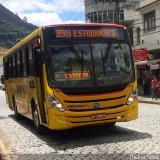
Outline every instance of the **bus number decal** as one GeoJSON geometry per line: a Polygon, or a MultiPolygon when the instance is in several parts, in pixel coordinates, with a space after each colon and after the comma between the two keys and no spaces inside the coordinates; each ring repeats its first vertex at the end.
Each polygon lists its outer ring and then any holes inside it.
{"type": "Polygon", "coordinates": [[[72,37],[71,36],[71,30],[57,30],[59,29],[55,30],[56,36],[58,38],[72,37]]]}

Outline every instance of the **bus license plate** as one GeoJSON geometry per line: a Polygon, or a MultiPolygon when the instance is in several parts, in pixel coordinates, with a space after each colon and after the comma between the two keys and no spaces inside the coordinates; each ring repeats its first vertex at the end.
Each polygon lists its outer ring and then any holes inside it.
{"type": "Polygon", "coordinates": [[[93,119],[97,119],[104,118],[106,117],[106,114],[102,113],[98,113],[100,114],[94,114],[90,116],[92,120],[93,119]]]}

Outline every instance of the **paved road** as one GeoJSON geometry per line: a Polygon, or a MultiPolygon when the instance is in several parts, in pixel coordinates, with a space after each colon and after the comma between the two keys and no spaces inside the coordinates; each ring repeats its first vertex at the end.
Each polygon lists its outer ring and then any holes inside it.
{"type": "Polygon", "coordinates": [[[14,117],[13,112],[8,109],[5,99],[4,92],[0,90],[0,138],[6,146],[11,159],[15,160],[19,159],[30,160],[45,159],[43,160],[58,159],[65,159],[70,160],[74,159],[76,160],[83,159],[87,160],[92,159],[110,159],[108,160],[117,159],[156,159],[160,159],[160,115],[159,117],[160,109],[160,105],[143,104],[139,104],[139,118],[138,120],[126,123],[117,123],[116,128],[107,128],[104,126],[100,126],[84,128],[80,128],[58,133],[50,131],[45,135],[41,136],[37,135],[32,124],[32,122],[24,118],[21,122],[17,121],[14,117]]]}

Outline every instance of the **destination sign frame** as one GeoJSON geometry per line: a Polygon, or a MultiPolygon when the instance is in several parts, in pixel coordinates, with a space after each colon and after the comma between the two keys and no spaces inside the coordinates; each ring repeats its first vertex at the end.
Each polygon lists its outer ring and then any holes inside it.
{"type": "Polygon", "coordinates": [[[44,33],[47,40],[57,40],[80,39],[111,39],[124,40],[125,38],[125,33],[124,29],[119,27],[101,26],[59,26],[53,27],[49,27],[44,30],[44,33]]]}

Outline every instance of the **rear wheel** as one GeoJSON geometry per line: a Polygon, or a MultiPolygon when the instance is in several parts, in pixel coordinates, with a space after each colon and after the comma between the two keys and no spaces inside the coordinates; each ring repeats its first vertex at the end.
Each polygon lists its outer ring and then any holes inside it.
{"type": "Polygon", "coordinates": [[[43,134],[44,132],[44,128],[40,123],[40,121],[38,111],[36,106],[34,105],[33,111],[32,115],[33,113],[33,122],[35,126],[36,130],[38,134],[43,134]]]}
{"type": "Polygon", "coordinates": [[[20,120],[21,116],[18,112],[17,105],[16,106],[16,102],[13,98],[13,106],[15,117],[17,120],[20,120]]]}

